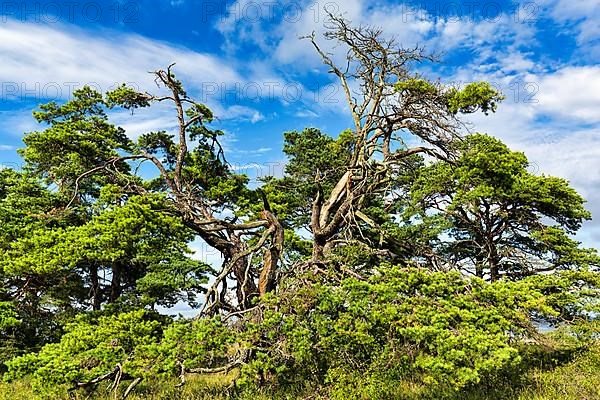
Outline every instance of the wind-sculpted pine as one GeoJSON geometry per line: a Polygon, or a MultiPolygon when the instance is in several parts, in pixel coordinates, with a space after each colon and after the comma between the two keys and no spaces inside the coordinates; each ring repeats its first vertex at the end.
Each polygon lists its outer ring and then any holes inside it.
{"type": "Polygon", "coordinates": [[[315,34],[305,37],[315,49],[330,73],[338,80],[345,97],[353,126],[334,143],[327,145],[328,139],[313,130],[286,134],[286,152],[293,158],[286,170],[288,176],[281,182],[272,182],[308,195],[311,202],[309,210],[305,204],[297,204],[298,211],[309,216],[306,225],[312,235],[312,250],[311,263],[322,263],[338,249],[348,246],[379,250],[391,257],[398,254],[373,246],[373,240],[365,240],[360,231],[369,230],[380,236],[379,242],[393,242],[374,218],[366,212],[371,206],[374,212],[389,213],[390,206],[402,193],[397,184],[409,174],[419,156],[425,156],[446,160],[454,159],[452,143],[459,137],[462,124],[458,114],[494,111],[502,96],[485,82],[472,83],[460,89],[427,80],[413,70],[413,66],[436,59],[419,47],[408,49],[399,46],[394,39],[385,39],[382,31],[366,27],[356,28],[340,17],[331,14],[324,39],[345,57],[339,61],[324,49],[315,34]],[[312,153],[322,151],[319,157],[308,156],[308,147],[312,153]]]}
{"type": "Polygon", "coordinates": [[[247,178],[233,172],[226,161],[218,138],[224,133],[208,127],[214,117],[207,107],[192,100],[169,68],[155,72],[156,81],[168,94],[160,96],[136,92],[124,85],[104,96],[88,88],[74,92],[74,99],[61,106],[51,103],[43,106],[34,114],[37,120],[50,125],[46,130],[26,134],[24,141],[27,146],[21,153],[28,164],[28,170],[54,184],[66,195],[70,196],[66,209],[84,207],[99,198],[101,186],[112,185],[124,201],[133,196],[161,195],[164,199],[164,216],[176,216],[187,229],[222,254],[224,262],[207,293],[203,314],[213,314],[222,310],[235,311],[250,307],[253,298],[273,288],[283,237],[280,226],[269,210],[268,202],[260,213],[248,215],[244,222],[240,222],[247,202],[264,202],[257,194],[246,187],[247,178]],[[128,139],[123,130],[109,123],[106,110],[121,106],[131,110],[164,102],[171,103],[175,109],[174,120],[178,127],[177,137],[162,132],[135,132],[139,137],[136,143],[128,139]],[[156,177],[150,180],[144,179],[137,173],[144,162],[151,164],[157,171],[156,177]],[[231,302],[227,279],[231,275],[238,283],[234,288],[236,303],[231,302]],[[265,257],[260,271],[253,268],[252,257],[265,257]],[[252,245],[244,238],[258,234],[260,239],[252,245]]]}
{"type": "Polygon", "coordinates": [[[581,248],[580,243],[570,238],[591,215],[584,207],[584,199],[563,179],[547,176],[537,176],[528,171],[529,163],[523,153],[510,151],[502,142],[489,136],[479,134],[469,136],[459,144],[459,157],[453,164],[436,162],[421,170],[411,189],[412,207],[408,212],[418,215],[423,224],[439,231],[430,244],[433,250],[429,259],[432,266],[444,269],[456,269],[495,281],[501,278],[516,279],[531,275],[562,269],[572,269],[598,267],[600,260],[594,250],[581,248]]]}

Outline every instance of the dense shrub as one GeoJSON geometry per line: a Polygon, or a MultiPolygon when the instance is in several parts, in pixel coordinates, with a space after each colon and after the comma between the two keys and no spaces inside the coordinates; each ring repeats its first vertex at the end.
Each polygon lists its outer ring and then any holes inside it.
{"type": "MultiPolygon", "coordinates": [[[[166,320],[149,311],[140,310],[99,317],[81,317],[67,327],[60,343],[46,345],[40,352],[17,358],[8,363],[7,379],[30,376],[39,392],[53,392],[110,372],[118,364],[122,365],[123,379],[174,380],[182,373],[208,373],[213,368],[227,373],[223,366],[241,367],[237,386],[251,390],[263,387],[272,390],[309,386],[314,390],[326,390],[332,398],[398,398],[411,384],[425,395],[438,392],[453,393],[492,383],[522,368],[522,339],[534,339],[538,334],[532,316],[558,320],[563,315],[584,317],[598,303],[590,299],[596,294],[596,274],[582,272],[532,277],[518,282],[502,281],[487,283],[478,278],[468,279],[456,272],[433,272],[421,269],[381,265],[367,281],[352,277],[336,281],[334,273],[312,274],[288,280],[279,293],[268,296],[259,308],[238,317],[223,321],[219,317],[176,321],[166,320]]],[[[572,328],[567,335],[576,347],[595,339],[589,331],[572,328]]]]}
{"type": "Polygon", "coordinates": [[[134,356],[136,347],[153,343],[161,336],[165,318],[144,309],[104,316],[82,315],[65,327],[66,332],[58,343],[47,344],[37,353],[31,353],[14,359],[7,363],[9,371],[5,376],[5,380],[31,375],[34,388],[40,391],[60,392],[72,387],[77,382],[85,382],[111,371],[120,363],[125,374],[138,374],[139,363],[134,356]]]}
{"type": "Polygon", "coordinates": [[[545,297],[530,284],[512,282],[488,284],[478,279],[465,279],[457,273],[433,273],[424,270],[385,266],[367,282],[349,278],[336,285],[323,284],[314,278],[310,284],[293,285],[284,296],[273,297],[262,321],[249,328],[254,336],[251,341],[259,348],[255,362],[245,368],[257,375],[274,372],[279,381],[294,381],[306,379],[329,384],[342,392],[350,387],[367,391],[366,397],[385,397],[386,389],[394,386],[395,382],[408,379],[434,386],[440,385],[460,389],[519,364],[520,357],[513,343],[533,330],[528,316],[531,311],[552,312],[545,304],[545,297]]]}

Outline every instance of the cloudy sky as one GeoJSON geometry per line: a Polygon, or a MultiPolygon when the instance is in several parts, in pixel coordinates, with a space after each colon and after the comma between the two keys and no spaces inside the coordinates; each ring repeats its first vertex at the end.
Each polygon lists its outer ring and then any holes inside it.
{"type": "MultiPolygon", "coordinates": [[[[309,1],[259,0],[217,1],[209,0],[29,1],[0,1],[0,163],[14,167],[21,165],[16,152],[24,132],[38,129],[30,113],[40,102],[68,100],[72,90],[87,84],[105,92],[121,82],[149,91],[157,90],[149,72],[176,62],[175,71],[194,97],[212,107],[219,118],[216,125],[227,132],[225,143],[230,163],[251,175],[278,175],[282,169],[282,132],[314,126],[334,135],[350,125],[339,90],[306,41],[298,40],[299,36],[323,30],[324,9],[343,14],[355,23],[376,25],[408,47],[418,44],[443,56],[440,65],[422,65],[422,74],[454,84],[476,80],[489,80],[508,97],[495,115],[472,117],[473,130],[493,134],[529,156],[536,171],[566,178],[587,198],[597,221],[586,224],[579,237],[586,245],[600,248],[600,28],[600,0],[541,0],[517,2],[493,0],[397,2],[357,0],[309,1]]],[[[172,110],[159,108],[151,112],[121,113],[112,116],[132,137],[150,130],[173,128],[172,110]]]]}

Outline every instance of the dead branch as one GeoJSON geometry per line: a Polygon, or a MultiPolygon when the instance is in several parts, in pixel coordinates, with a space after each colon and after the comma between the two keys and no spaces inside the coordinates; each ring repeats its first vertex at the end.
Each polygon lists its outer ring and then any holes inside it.
{"type": "MultiPolygon", "coordinates": [[[[457,136],[458,122],[448,110],[442,88],[438,86],[436,90],[422,93],[400,92],[396,89],[396,83],[416,76],[409,69],[411,64],[427,61],[434,61],[436,57],[425,53],[423,49],[417,46],[408,49],[397,45],[394,38],[384,38],[381,30],[363,26],[354,27],[343,17],[329,13],[324,39],[331,42],[335,49],[345,49],[345,62],[336,64],[336,57],[319,44],[315,33],[306,36],[328,70],[340,83],[354,123],[352,156],[345,172],[329,194],[324,194],[319,186],[312,206],[310,227],[314,237],[312,262],[322,262],[326,252],[333,247],[329,244],[342,233],[359,236],[363,235],[356,217],[368,198],[375,196],[386,197],[393,188],[391,184],[411,156],[422,155],[448,160],[449,142],[457,136]],[[402,139],[402,134],[411,134],[426,144],[409,147],[402,139]]],[[[315,182],[319,180],[318,173],[315,182]]]]}
{"type": "Polygon", "coordinates": [[[123,400],[125,400],[134,389],[142,380],[141,376],[137,378],[135,378],[127,388],[124,393],[122,397],[123,400]]]}
{"type": "Polygon", "coordinates": [[[223,372],[227,373],[233,369],[244,364],[244,363],[241,359],[237,359],[224,366],[213,368],[193,368],[188,370],[187,373],[200,374],[210,374],[223,373],[223,372]]]}

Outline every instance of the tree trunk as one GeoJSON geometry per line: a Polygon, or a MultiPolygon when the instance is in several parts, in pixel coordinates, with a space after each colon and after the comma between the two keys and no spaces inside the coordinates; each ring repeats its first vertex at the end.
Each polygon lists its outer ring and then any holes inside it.
{"type": "MultiPolygon", "coordinates": [[[[252,266],[248,265],[250,260],[248,256],[239,259],[233,268],[233,272],[237,285],[236,292],[236,296],[241,309],[247,309],[251,307],[253,298],[258,294],[258,289],[255,283],[252,270],[252,266]]],[[[230,240],[233,246],[230,247],[230,252],[227,256],[231,259],[236,255],[245,251],[247,246],[236,233],[230,232],[230,240]]]]}
{"type": "Polygon", "coordinates": [[[327,243],[327,239],[323,238],[319,236],[315,236],[313,240],[312,258],[312,262],[316,263],[320,263],[324,261],[324,253],[325,247],[327,243]]]}
{"type": "Polygon", "coordinates": [[[490,253],[488,257],[488,262],[490,270],[490,278],[491,282],[494,282],[500,279],[499,270],[499,259],[495,246],[490,247],[490,253]]]}
{"type": "Polygon", "coordinates": [[[494,282],[498,280],[499,278],[499,273],[498,266],[495,264],[491,264],[490,267],[490,278],[491,282],[494,282]]]}
{"type": "Polygon", "coordinates": [[[262,296],[269,292],[274,291],[277,285],[276,279],[277,267],[283,250],[284,240],[284,231],[282,225],[274,215],[269,210],[264,210],[261,216],[269,222],[269,229],[273,229],[273,232],[271,236],[271,242],[268,248],[264,250],[263,261],[263,266],[259,278],[258,286],[259,296],[262,296]]]}
{"type": "Polygon", "coordinates": [[[90,267],[90,275],[91,289],[90,289],[92,300],[92,304],[93,310],[100,310],[101,306],[101,293],[99,285],[98,267],[97,264],[92,264],[90,267]]]}
{"type": "Polygon", "coordinates": [[[485,255],[483,252],[479,251],[475,256],[475,274],[478,278],[483,279],[484,279],[485,269],[485,255]]]}
{"type": "Polygon", "coordinates": [[[113,264],[112,271],[111,287],[110,289],[109,302],[111,303],[116,301],[120,297],[121,293],[122,266],[120,262],[116,262],[113,264]]]}

